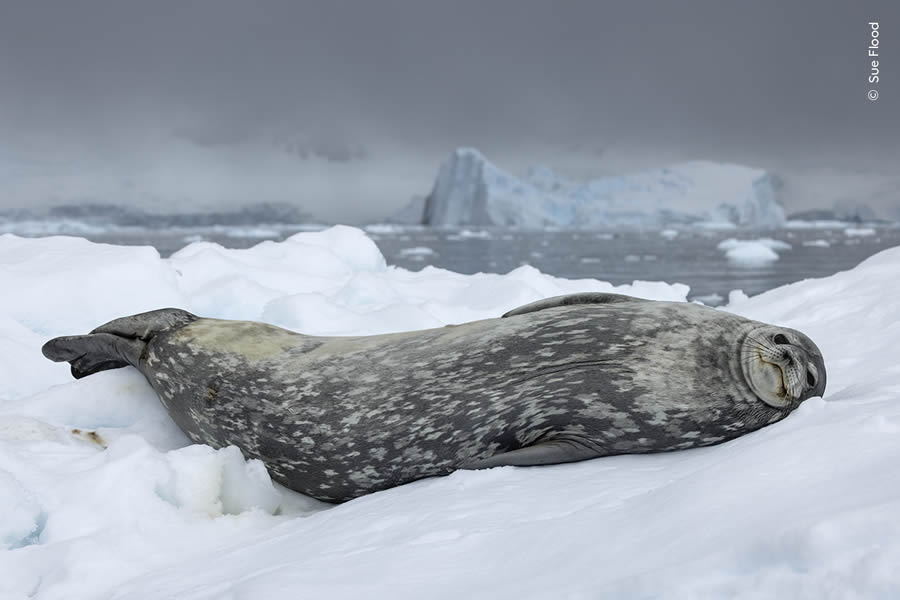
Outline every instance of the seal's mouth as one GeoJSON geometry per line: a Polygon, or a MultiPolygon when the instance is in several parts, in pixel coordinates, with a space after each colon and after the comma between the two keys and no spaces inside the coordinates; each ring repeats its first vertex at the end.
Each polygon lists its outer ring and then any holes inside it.
{"type": "Polygon", "coordinates": [[[766,360],[762,353],[758,353],[760,365],[764,365],[766,370],[771,372],[773,382],[775,388],[774,395],[786,402],[790,402],[793,398],[790,388],[785,377],[784,366],[776,362],[766,360]]]}
{"type": "Polygon", "coordinates": [[[759,345],[754,347],[752,353],[748,354],[745,363],[747,377],[751,388],[759,399],[773,408],[781,409],[791,406],[799,396],[796,391],[791,385],[791,375],[788,371],[791,361],[780,349],[759,345]]]}
{"type": "Polygon", "coordinates": [[[790,402],[793,398],[791,394],[785,378],[785,372],[783,367],[781,364],[767,360],[759,351],[758,354],[758,358],[760,362],[777,375],[776,381],[777,387],[775,391],[775,395],[786,402],[790,402]]]}

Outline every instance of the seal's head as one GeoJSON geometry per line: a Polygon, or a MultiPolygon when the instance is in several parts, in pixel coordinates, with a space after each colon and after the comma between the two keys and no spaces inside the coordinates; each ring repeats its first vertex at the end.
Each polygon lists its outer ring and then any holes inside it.
{"type": "Polygon", "coordinates": [[[741,365],[749,386],[759,399],[773,408],[791,410],[810,397],[823,395],[826,383],[826,373],[823,357],[817,346],[805,335],[793,329],[764,325],[750,331],[743,340],[741,352],[741,365]]]}

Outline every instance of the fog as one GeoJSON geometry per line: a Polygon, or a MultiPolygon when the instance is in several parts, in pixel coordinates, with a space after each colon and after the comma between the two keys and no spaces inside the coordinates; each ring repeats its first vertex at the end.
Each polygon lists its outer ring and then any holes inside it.
{"type": "Polygon", "coordinates": [[[57,203],[118,202],[154,211],[218,208],[266,201],[298,204],[322,219],[354,223],[378,218],[429,189],[440,162],[458,145],[476,146],[500,166],[515,171],[542,163],[578,179],[700,158],[762,166],[795,181],[795,208],[814,205],[820,189],[850,181],[847,196],[860,185],[866,200],[900,208],[892,178],[900,161],[900,5],[896,2],[747,2],[739,6],[695,1],[678,3],[532,2],[501,0],[490,2],[151,2],[7,3],[0,11],[0,209],[57,203]],[[868,101],[870,21],[880,22],[880,99],[868,101]]]}

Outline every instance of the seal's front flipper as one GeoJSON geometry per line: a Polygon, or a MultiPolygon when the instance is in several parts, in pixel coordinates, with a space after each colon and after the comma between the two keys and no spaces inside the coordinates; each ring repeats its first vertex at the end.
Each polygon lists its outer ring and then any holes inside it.
{"type": "Polygon", "coordinates": [[[484,469],[502,466],[533,466],[559,464],[574,462],[596,458],[600,455],[598,451],[578,440],[566,438],[550,440],[483,459],[476,460],[463,464],[460,468],[469,470],[484,469]]]}
{"type": "Polygon", "coordinates": [[[44,356],[56,362],[70,361],[72,374],[76,379],[101,371],[130,365],[138,367],[140,357],[149,341],[158,333],[164,330],[185,325],[199,318],[185,310],[168,308],[142,313],[113,320],[95,329],[89,335],[68,336],[58,337],[47,342],[42,349],[44,356]]]}
{"type": "Polygon", "coordinates": [[[42,348],[43,355],[54,362],[68,361],[71,365],[72,376],[78,379],[100,371],[132,365],[137,366],[139,358],[145,346],[143,341],[125,338],[107,333],[57,337],[47,342],[42,348]]]}
{"type": "Polygon", "coordinates": [[[503,314],[501,318],[506,318],[552,308],[585,304],[610,304],[628,302],[646,302],[646,300],[621,294],[589,292],[557,296],[543,299],[522,306],[503,314]]]}

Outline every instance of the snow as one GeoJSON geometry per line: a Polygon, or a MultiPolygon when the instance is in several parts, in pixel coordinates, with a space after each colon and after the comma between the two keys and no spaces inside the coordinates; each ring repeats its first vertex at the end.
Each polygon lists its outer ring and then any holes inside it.
{"type": "Polygon", "coordinates": [[[413,272],[389,266],[364,231],[337,227],[237,251],[200,241],[164,260],[151,248],[117,247],[62,237],[35,239],[0,236],[0,537],[0,597],[53,599],[264,598],[649,598],[888,598],[900,596],[900,478],[895,477],[900,455],[900,277],[900,247],[883,251],[847,272],[785,286],[752,298],[733,290],[724,310],[802,330],[818,343],[829,365],[826,398],[809,400],[785,421],[719,446],[677,453],[617,457],[543,468],[501,468],[425,480],[330,507],[273,485],[259,462],[245,461],[233,447],[217,450],[190,444],[168,417],[142,376],[133,369],[110,370],[75,382],[64,366],[44,360],[39,346],[51,336],[85,331],[110,318],[162,306],[179,306],[207,316],[264,320],[313,334],[362,334],[430,327],[488,317],[541,297],[578,291],[611,291],[664,300],[685,301],[688,286],[651,281],[616,287],[600,281],[555,279],[526,266],[505,274],[462,275],[432,267],[413,272]]]}
{"type": "Polygon", "coordinates": [[[566,180],[544,167],[532,168],[521,179],[495,166],[474,148],[459,148],[443,163],[425,206],[425,223],[432,225],[493,225],[537,228],[550,226],[565,227],[603,227],[623,225],[661,227],[668,223],[706,223],[713,228],[744,226],[772,228],[785,224],[784,210],[777,202],[771,176],[763,170],[731,164],[695,161],[635,174],[605,177],[582,183],[566,180]]]}

